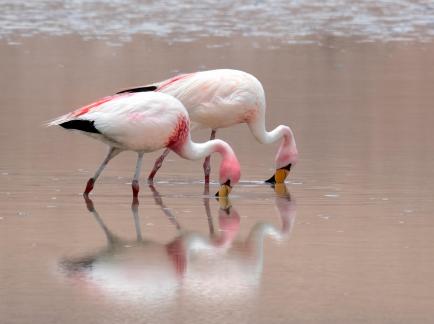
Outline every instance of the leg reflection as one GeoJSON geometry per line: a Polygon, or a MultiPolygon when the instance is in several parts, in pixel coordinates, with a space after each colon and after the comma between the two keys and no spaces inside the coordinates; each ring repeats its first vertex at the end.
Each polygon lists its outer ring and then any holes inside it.
{"type": "MultiPolygon", "coordinates": [[[[69,276],[86,283],[75,287],[91,287],[113,298],[139,298],[144,301],[156,300],[160,303],[178,295],[193,294],[202,297],[226,300],[241,293],[248,295],[259,287],[264,264],[264,243],[266,236],[279,240],[288,238],[295,220],[295,206],[286,188],[275,186],[275,206],[280,216],[281,225],[274,226],[268,222],[269,217],[268,213],[262,217],[263,222],[259,222],[246,229],[248,236],[240,239],[240,216],[228,199],[219,199],[218,225],[213,223],[210,207],[210,198],[203,199],[206,215],[209,220],[208,226],[209,234],[201,231],[193,231],[184,230],[167,237],[155,227],[153,235],[159,235],[156,240],[146,238],[146,233],[141,231],[138,199],[133,199],[131,207],[135,225],[136,239],[122,239],[117,237],[107,228],[90,198],[85,199],[86,206],[104,232],[108,242],[107,246],[78,257],[65,258],[60,262],[63,272],[69,276]]],[[[181,227],[157,190],[150,186],[155,202],[178,229],[181,227]]]]}
{"type": "Polygon", "coordinates": [[[136,233],[136,240],[139,242],[143,241],[141,230],[139,214],[138,215],[138,210],[139,202],[137,196],[134,196],[133,199],[131,206],[132,213],[133,215],[136,233]]]}
{"type": "Polygon", "coordinates": [[[116,235],[111,232],[105,224],[97,211],[94,206],[93,202],[88,196],[84,196],[85,203],[88,210],[94,217],[96,221],[103,231],[106,237],[107,241],[109,245],[114,245],[119,239],[116,235]]]}
{"type": "Polygon", "coordinates": [[[163,212],[168,218],[170,222],[176,226],[177,230],[181,230],[181,227],[176,218],[172,213],[170,209],[164,203],[160,194],[152,184],[149,184],[149,187],[153,194],[154,200],[156,205],[160,206],[163,212]]]}

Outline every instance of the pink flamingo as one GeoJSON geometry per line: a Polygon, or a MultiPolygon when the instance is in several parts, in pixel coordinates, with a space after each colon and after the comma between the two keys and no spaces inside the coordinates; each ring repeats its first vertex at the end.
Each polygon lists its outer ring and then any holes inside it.
{"type": "Polygon", "coordinates": [[[138,156],[135,173],[132,182],[133,195],[137,197],[139,190],[139,179],[141,166],[144,153],[155,151],[162,148],[166,148],[172,150],[185,159],[196,160],[217,152],[223,157],[220,167],[220,180],[221,186],[217,196],[227,196],[233,186],[239,181],[240,173],[239,163],[231,147],[225,142],[221,140],[213,140],[203,143],[196,143],[191,140],[188,112],[180,101],[173,97],[166,94],[155,92],[147,92],[145,93],[129,93],[110,96],[62,116],[50,122],[48,126],[58,125],[66,129],[78,130],[109,145],[109,151],[106,157],[92,178],[88,180],[84,193],[86,197],[92,190],[97,179],[110,160],[124,150],[131,150],[137,152],[138,156]]]}
{"type": "MultiPolygon", "coordinates": [[[[106,236],[107,245],[98,251],[93,251],[80,256],[63,258],[59,261],[60,270],[80,287],[87,287],[93,293],[98,292],[110,298],[124,298],[130,302],[137,299],[141,303],[158,301],[161,307],[161,302],[168,303],[174,298],[191,294],[206,300],[210,298],[220,304],[236,296],[249,297],[259,287],[264,265],[264,240],[269,237],[276,241],[288,240],[295,224],[296,208],[284,184],[278,184],[274,189],[276,193],[275,202],[279,217],[282,223],[280,228],[266,221],[258,222],[245,231],[246,236],[242,239],[240,216],[227,197],[219,198],[218,225],[219,231],[214,233],[213,226],[209,226],[209,234],[183,228],[177,223],[176,218],[164,203],[160,194],[155,188],[150,187],[154,195],[155,202],[176,226],[176,235],[167,242],[163,242],[142,236],[140,221],[138,199],[133,199],[131,208],[136,234],[136,239],[123,239],[109,229],[89,198],[85,200],[88,209],[106,236]]],[[[207,217],[212,220],[212,216],[208,205],[206,209],[207,217]]]]}
{"type": "MultiPolygon", "coordinates": [[[[291,166],[296,163],[298,154],[293,133],[288,126],[281,125],[269,132],[265,128],[265,94],[261,83],[252,75],[242,71],[227,69],[220,69],[179,75],[167,80],[141,87],[124,90],[118,93],[130,93],[150,91],[167,93],[179,99],[187,109],[192,123],[192,129],[205,128],[211,128],[211,141],[215,138],[217,129],[231,126],[242,123],[247,123],[252,134],[260,143],[267,144],[283,139],[275,158],[275,174],[265,182],[272,183],[283,183],[289,173],[291,166]]],[[[166,149],[162,155],[156,161],[153,169],[148,177],[148,181],[152,182],[155,175],[170,150],[166,149]]],[[[203,165],[205,176],[205,183],[209,183],[210,165],[210,157],[207,156],[203,165]]]]}

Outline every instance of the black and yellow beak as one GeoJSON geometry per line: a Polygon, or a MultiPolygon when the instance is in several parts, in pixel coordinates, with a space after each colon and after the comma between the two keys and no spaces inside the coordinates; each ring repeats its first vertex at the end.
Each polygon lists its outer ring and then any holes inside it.
{"type": "Polygon", "coordinates": [[[291,167],[291,163],[286,166],[282,168],[276,170],[274,175],[267,180],[265,180],[265,183],[272,184],[280,183],[284,183],[284,182],[286,178],[290,172],[291,167]]]}
{"type": "Polygon", "coordinates": [[[217,197],[228,197],[229,193],[231,192],[232,188],[230,184],[230,179],[223,184],[221,184],[221,185],[218,192],[214,195],[217,197]]]}

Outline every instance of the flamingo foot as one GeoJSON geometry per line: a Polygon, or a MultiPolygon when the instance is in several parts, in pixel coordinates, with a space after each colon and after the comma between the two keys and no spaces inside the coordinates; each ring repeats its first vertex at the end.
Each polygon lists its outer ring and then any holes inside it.
{"type": "Polygon", "coordinates": [[[137,180],[133,180],[132,183],[133,198],[134,197],[138,197],[139,189],[139,184],[137,180]]]}
{"type": "Polygon", "coordinates": [[[94,178],[90,178],[87,183],[84,193],[85,196],[89,196],[87,195],[93,190],[95,181],[94,178]]]}

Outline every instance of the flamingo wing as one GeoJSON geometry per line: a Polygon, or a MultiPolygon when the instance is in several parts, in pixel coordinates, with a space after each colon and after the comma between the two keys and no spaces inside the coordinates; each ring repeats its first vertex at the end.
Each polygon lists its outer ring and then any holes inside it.
{"type": "Polygon", "coordinates": [[[95,127],[93,123],[95,121],[87,119],[88,114],[100,109],[107,104],[129,94],[124,94],[122,95],[117,95],[105,97],[99,100],[75,110],[72,112],[61,116],[47,123],[47,126],[51,126],[58,125],[68,129],[77,129],[92,133],[101,133],[95,127]]]}
{"type": "Polygon", "coordinates": [[[188,77],[193,75],[195,73],[188,73],[186,74],[181,74],[160,82],[149,84],[148,85],[125,89],[118,92],[116,94],[132,93],[141,92],[160,91],[164,88],[180,80],[182,80],[188,77]]]}
{"type": "Polygon", "coordinates": [[[153,91],[157,90],[157,86],[153,85],[146,85],[148,86],[144,86],[132,88],[127,89],[117,92],[116,94],[132,93],[141,92],[146,92],[153,91]]]}
{"type": "Polygon", "coordinates": [[[66,129],[73,129],[78,130],[89,133],[101,134],[101,133],[94,125],[95,121],[91,120],[79,119],[75,119],[77,120],[70,120],[59,124],[59,127],[60,126],[66,129]]]}

